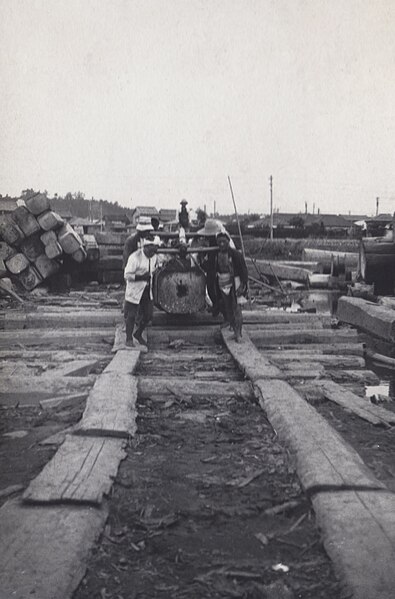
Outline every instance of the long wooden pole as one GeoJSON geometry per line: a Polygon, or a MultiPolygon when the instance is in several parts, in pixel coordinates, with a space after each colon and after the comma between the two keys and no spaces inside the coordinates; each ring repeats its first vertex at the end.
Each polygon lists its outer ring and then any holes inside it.
{"type": "MultiPolygon", "coordinates": [[[[241,245],[242,253],[245,263],[246,261],[244,243],[241,230],[239,218],[236,205],[235,199],[231,182],[230,176],[228,174],[228,180],[230,188],[232,199],[236,217],[238,228],[241,245]]],[[[251,300],[249,292],[249,284],[247,280],[248,301],[249,303],[249,307],[250,311],[252,309],[251,300]]]]}

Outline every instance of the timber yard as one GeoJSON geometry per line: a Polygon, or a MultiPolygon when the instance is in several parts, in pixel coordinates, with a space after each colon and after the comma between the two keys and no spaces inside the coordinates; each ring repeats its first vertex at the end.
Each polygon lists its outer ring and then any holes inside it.
{"type": "Polygon", "coordinates": [[[126,345],[123,309],[125,294],[122,261],[126,232],[89,230],[89,221],[72,227],[52,208],[44,193],[27,196],[3,221],[0,263],[1,319],[0,543],[1,599],[161,599],[239,598],[244,599],[392,599],[395,586],[395,470],[393,373],[395,364],[395,245],[390,225],[385,235],[352,240],[347,246],[343,240],[313,240],[297,258],[291,254],[297,243],[288,242],[285,256],[275,259],[269,254],[277,244],[261,238],[248,243],[247,235],[233,236],[247,263],[249,292],[243,307],[243,330],[241,340],[208,309],[203,268],[193,261],[186,267],[187,256],[218,250],[192,244],[205,234],[183,221],[159,232],[159,251],[177,266],[158,275],[154,291],[155,311],[146,333],[148,345],[126,345]]]}

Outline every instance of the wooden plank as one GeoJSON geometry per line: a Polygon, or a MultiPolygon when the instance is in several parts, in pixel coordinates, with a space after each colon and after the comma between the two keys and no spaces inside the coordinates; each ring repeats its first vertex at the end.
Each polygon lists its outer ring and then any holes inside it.
{"type": "Polygon", "coordinates": [[[113,341],[114,333],[113,328],[103,328],[97,329],[89,329],[88,333],[85,328],[75,329],[71,329],[41,330],[39,336],[36,330],[20,330],[16,335],[15,331],[0,331],[0,348],[11,350],[21,348],[21,345],[25,347],[44,346],[47,350],[47,346],[54,345],[62,347],[79,347],[82,345],[86,346],[90,343],[108,342],[113,341]]]}
{"type": "MultiPolygon", "coordinates": [[[[322,314],[298,313],[287,312],[282,309],[268,309],[264,308],[259,310],[243,310],[243,319],[245,324],[252,324],[256,323],[269,324],[276,324],[321,322],[324,327],[330,327],[332,319],[330,316],[322,314]]],[[[212,315],[205,312],[189,315],[174,315],[159,311],[154,313],[153,322],[153,326],[179,327],[184,325],[189,327],[194,326],[217,325],[222,322],[222,315],[213,319],[212,315]]]]}
{"type": "Polygon", "coordinates": [[[96,376],[92,375],[81,377],[74,377],[70,376],[64,377],[60,377],[44,374],[44,375],[33,377],[25,377],[21,376],[15,377],[0,377],[0,400],[5,395],[17,395],[24,394],[28,395],[35,393],[52,394],[52,395],[69,393],[83,390],[92,386],[95,382],[96,376]]]}
{"type": "Polygon", "coordinates": [[[302,355],[314,353],[314,355],[320,354],[325,355],[354,355],[363,357],[365,354],[365,347],[363,343],[354,342],[356,343],[346,343],[320,344],[316,343],[306,344],[279,344],[279,346],[274,349],[272,345],[260,345],[260,351],[268,352],[268,354],[279,351],[284,352],[293,351],[302,355]]]}
{"type": "Polygon", "coordinates": [[[68,435],[58,451],[37,477],[30,484],[23,495],[23,501],[37,503],[84,503],[100,505],[104,496],[109,493],[120,463],[126,457],[125,441],[120,439],[110,439],[68,435]]]}
{"type": "Polygon", "coordinates": [[[273,379],[256,381],[256,387],[259,391],[259,400],[279,438],[286,443],[295,456],[298,475],[305,490],[316,489],[312,499],[318,525],[322,532],[324,545],[334,564],[338,574],[344,582],[354,599],[392,599],[395,582],[395,501],[395,495],[387,491],[382,483],[374,478],[359,456],[326,422],[316,411],[312,408],[285,382],[273,379]],[[334,490],[337,486],[341,492],[324,491],[327,484],[334,490]],[[340,490],[355,486],[357,490],[340,490]],[[364,488],[373,490],[360,491],[364,488]]]}
{"type": "Polygon", "coordinates": [[[136,368],[137,364],[139,360],[140,352],[136,351],[131,352],[129,351],[118,351],[115,355],[111,361],[106,367],[102,373],[113,373],[128,374],[132,375],[136,368]]]}
{"type": "Polygon", "coordinates": [[[359,356],[340,355],[313,353],[305,353],[301,354],[299,350],[285,350],[281,352],[275,351],[268,351],[266,350],[264,354],[268,359],[277,365],[281,366],[289,363],[293,364],[297,360],[302,361],[313,362],[321,364],[327,367],[339,367],[347,369],[353,369],[364,368],[365,364],[365,359],[359,356]]]}
{"type": "Polygon", "coordinates": [[[257,351],[250,338],[247,332],[243,331],[242,343],[237,343],[234,338],[234,333],[226,329],[221,330],[223,340],[226,346],[244,373],[252,382],[263,377],[278,378],[282,376],[281,371],[267,360],[257,351]],[[251,358],[246,365],[243,359],[243,355],[248,352],[251,356],[251,358]]]}
{"type": "Polygon", "coordinates": [[[92,547],[102,531],[108,514],[106,507],[97,508],[81,506],[52,506],[51,508],[39,506],[34,507],[21,505],[19,501],[9,501],[0,508],[0,551],[1,597],[5,599],[11,598],[26,599],[33,597],[40,599],[63,599],[70,598],[82,579],[92,547]]]}
{"type": "Polygon", "coordinates": [[[26,328],[30,329],[35,328],[49,328],[54,327],[63,329],[74,328],[86,328],[115,327],[122,319],[121,311],[116,309],[106,310],[95,309],[95,311],[89,310],[80,310],[76,308],[72,311],[44,312],[17,313],[19,312],[5,312],[4,317],[4,330],[22,329],[26,328]]]}
{"type": "Polygon", "coordinates": [[[139,395],[142,397],[148,397],[159,394],[161,395],[170,393],[181,398],[189,395],[198,396],[202,395],[211,396],[239,396],[247,399],[253,397],[252,388],[250,383],[233,381],[226,383],[213,380],[192,380],[187,377],[165,377],[139,377],[138,382],[139,395]]]}
{"type": "Polygon", "coordinates": [[[329,400],[334,402],[351,411],[360,417],[374,424],[384,424],[391,425],[395,424],[395,413],[392,412],[380,406],[371,403],[368,399],[359,397],[350,391],[345,389],[340,385],[332,381],[317,381],[316,386],[323,390],[325,397],[329,400]]]}
{"type": "Polygon", "coordinates": [[[249,333],[254,344],[259,347],[294,343],[297,344],[313,344],[322,343],[326,344],[341,343],[350,343],[354,341],[358,344],[358,332],[352,329],[342,329],[336,330],[328,329],[316,330],[307,328],[303,331],[290,331],[286,328],[273,330],[258,330],[248,324],[245,328],[249,333]]]}
{"type": "Polygon", "coordinates": [[[327,374],[332,380],[339,383],[346,382],[353,382],[357,383],[360,382],[370,385],[378,385],[380,381],[379,377],[371,370],[342,370],[338,369],[332,370],[327,369],[327,374]]]}
{"type": "Polygon", "coordinates": [[[221,338],[219,330],[219,327],[199,327],[197,326],[188,330],[186,329],[176,329],[158,330],[153,327],[147,329],[148,342],[149,346],[158,344],[167,345],[175,341],[183,341],[184,346],[201,345],[213,345],[221,343],[221,338]]]}
{"type": "Polygon", "coordinates": [[[86,407],[82,418],[75,432],[86,434],[121,437],[127,438],[135,433],[136,427],[136,415],[137,381],[135,377],[117,372],[107,372],[99,376],[89,394],[86,407]]]}
{"type": "Polygon", "coordinates": [[[345,322],[361,329],[377,337],[391,342],[395,342],[395,312],[391,309],[368,301],[360,298],[348,297],[340,297],[338,303],[337,316],[340,321],[345,322]]]}

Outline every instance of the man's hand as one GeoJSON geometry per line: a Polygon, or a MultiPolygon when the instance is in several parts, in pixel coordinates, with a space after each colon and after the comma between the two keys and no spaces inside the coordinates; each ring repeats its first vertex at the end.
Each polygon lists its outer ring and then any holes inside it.
{"type": "Polygon", "coordinates": [[[135,281],[147,281],[147,283],[150,279],[150,273],[145,273],[141,275],[136,275],[135,277],[135,281]]]}
{"type": "Polygon", "coordinates": [[[239,297],[245,294],[246,290],[246,285],[242,284],[237,288],[236,292],[236,296],[239,297]]]}

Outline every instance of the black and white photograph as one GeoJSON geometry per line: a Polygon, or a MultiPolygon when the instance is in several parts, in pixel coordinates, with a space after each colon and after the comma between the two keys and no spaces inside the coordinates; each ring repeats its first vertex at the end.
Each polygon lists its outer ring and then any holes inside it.
{"type": "Polygon", "coordinates": [[[385,0],[0,0],[0,599],[395,599],[395,1],[385,0]]]}

